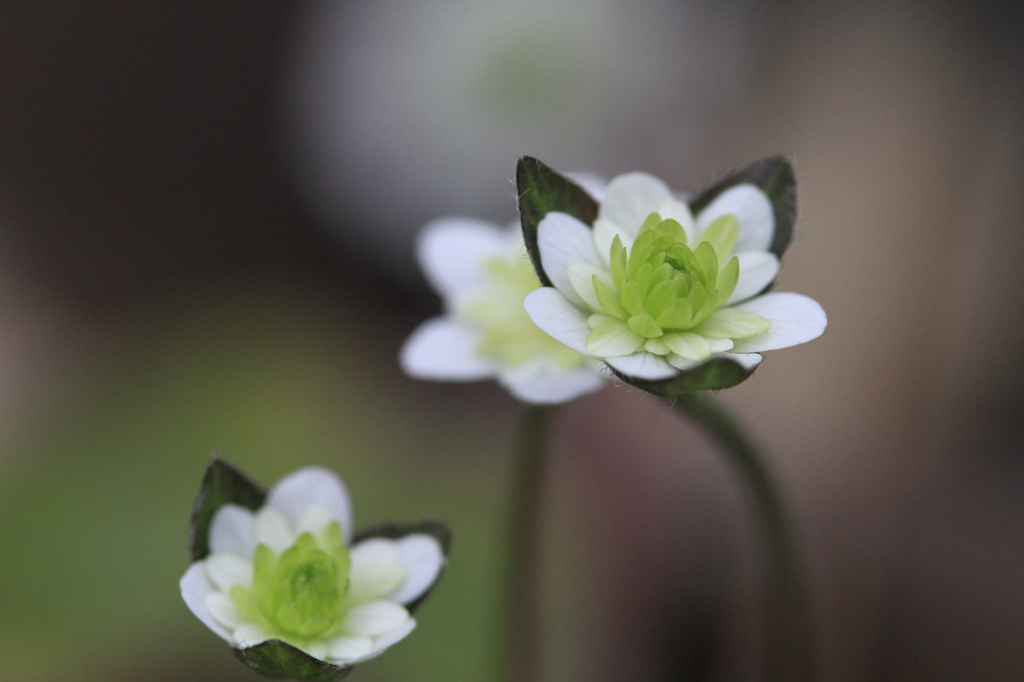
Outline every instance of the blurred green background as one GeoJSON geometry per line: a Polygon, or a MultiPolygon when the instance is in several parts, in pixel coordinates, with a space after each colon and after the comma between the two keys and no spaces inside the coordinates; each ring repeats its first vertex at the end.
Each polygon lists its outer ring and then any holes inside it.
{"type": "Polygon", "coordinates": [[[35,424],[25,427],[5,446],[0,509],[1,640],[6,679],[249,679],[220,640],[205,631],[182,605],[176,583],[187,564],[184,546],[190,505],[210,451],[216,451],[269,484],[295,467],[317,462],[341,472],[353,492],[358,524],[436,516],[453,520],[459,556],[421,619],[416,638],[373,665],[377,676],[415,668],[418,679],[476,679],[487,676],[495,636],[495,557],[500,535],[507,439],[517,407],[510,402],[497,410],[493,394],[455,414],[421,407],[430,401],[412,385],[394,391],[396,368],[381,362],[375,344],[386,343],[388,321],[355,338],[346,320],[375,314],[372,308],[341,299],[309,305],[304,296],[249,292],[243,298],[230,294],[169,321],[157,319],[136,329],[112,358],[89,367],[35,424]]]}

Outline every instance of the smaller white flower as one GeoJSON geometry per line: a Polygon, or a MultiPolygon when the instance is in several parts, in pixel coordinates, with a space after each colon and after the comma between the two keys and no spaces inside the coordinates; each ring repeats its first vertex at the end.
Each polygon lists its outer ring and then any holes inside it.
{"type": "Polygon", "coordinates": [[[599,373],[603,365],[553,340],[532,322],[522,306],[525,296],[541,286],[526,253],[518,223],[504,230],[489,222],[463,218],[443,218],[425,225],[418,242],[418,256],[428,280],[444,300],[445,314],[422,323],[412,334],[401,349],[400,362],[405,372],[415,378],[442,381],[472,381],[494,378],[520,400],[530,403],[562,403],[599,389],[605,384],[599,373]]]}
{"type": "Polygon", "coordinates": [[[348,494],[341,480],[326,469],[313,467],[298,470],[275,484],[257,512],[236,504],[222,504],[213,516],[208,531],[209,555],[191,565],[180,581],[181,594],[189,609],[210,629],[243,654],[267,643],[284,643],[328,664],[347,667],[374,657],[409,634],[417,624],[408,610],[431,589],[447,561],[441,543],[430,534],[413,532],[400,537],[370,537],[349,546],[352,513],[348,494]]]}
{"type": "MultiPolygon", "coordinates": [[[[529,293],[524,305],[533,323],[568,347],[607,363],[625,380],[652,391],[666,394],[732,385],[747,377],[762,360],[760,353],[806,342],[822,334],[828,321],[818,302],[796,293],[764,293],[779,272],[779,256],[789,238],[790,221],[782,238],[777,240],[776,210],[769,195],[751,181],[726,182],[695,202],[696,214],[660,180],[643,172],[618,176],[609,183],[591,225],[565,212],[549,211],[536,223],[536,258],[551,285],[529,293]]],[[[773,158],[751,168],[773,168],[791,172],[785,162],[773,158]]],[[[521,185],[522,200],[531,200],[521,185]]]]}

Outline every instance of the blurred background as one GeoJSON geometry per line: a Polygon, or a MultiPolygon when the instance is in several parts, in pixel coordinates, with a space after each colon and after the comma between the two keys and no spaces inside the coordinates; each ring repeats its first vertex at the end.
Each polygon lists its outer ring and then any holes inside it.
{"type": "MultiPolygon", "coordinates": [[[[829,330],[810,345],[771,353],[752,380],[721,395],[767,450],[790,499],[818,594],[816,652],[826,680],[1012,680],[1024,669],[1024,277],[1024,51],[1024,12],[1018,4],[979,1],[815,2],[607,0],[175,3],[59,2],[0,3],[0,681],[256,680],[180,601],[188,511],[212,450],[268,484],[297,467],[319,462],[340,472],[353,492],[358,525],[393,519],[446,518],[457,534],[452,564],[411,637],[349,679],[457,682],[496,679],[501,544],[514,434],[521,407],[494,385],[425,385],[402,376],[395,357],[407,333],[441,306],[415,267],[411,240],[425,221],[446,213],[513,220],[515,159],[529,153],[560,169],[613,175],[642,168],[691,191],[738,165],[779,152],[794,160],[801,214],[779,287],[811,295],[829,311],[829,330]]],[[[759,530],[737,476],[699,433],[654,400],[619,385],[573,403],[561,413],[551,455],[544,514],[542,672],[550,680],[756,680],[759,660],[759,530]]]]}

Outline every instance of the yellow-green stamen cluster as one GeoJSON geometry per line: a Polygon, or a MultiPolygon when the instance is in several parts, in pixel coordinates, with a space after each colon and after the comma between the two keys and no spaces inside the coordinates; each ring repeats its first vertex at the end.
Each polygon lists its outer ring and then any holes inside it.
{"type": "Polygon", "coordinates": [[[488,281],[486,290],[477,293],[458,305],[458,315],[481,331],[482,335],[477,351],[481,357],[494,360],[507,367],[517,367],[528,361],[544,358],[565,369],[576,368],[586,361],[585,357],[550,337],[534,324],[523,308],[523,300],[527,294],[539,288],[541,284],[525,253],[505,258],[492,258],[485,263],[484,270],[488,281]]]}
{"type": "Polygon", "coordinates": [[[590,283],[594,292],[584,291],[585,298],[596,301],[600,310],[588,319],[591,330],[587,343],[587,350],[600,357],[611,357],[629,354],[641,350],[678,360],[695,361],[732,348],[734,339],[762,333],[770,328],[769,321],[751,313],[720,307],[735,290],[740,274],[738,257],[731,257],[721,266],[721,261],[733,251],[740,228],[734,215],[725,215],[707,227],[695,249],[688,246],[686,232],[677,221],[652,213],[644,222],[631,248],[627,249],[617,235],[609,250],[609,273],[591,274],[590,283]]]}
{"type": "Polygon", "coordinates": [[[301,535],[293,545],[279,555],[265,545],[258,545],[255,555],[252,589],[236,585],[229,593],[238,613],[247,621],[257,623],[269,634],[302,648],[311,639],[328,637],[340,631],[348,611],[346,603],[349,587],[350,558],[338,523],[331,523],[315,536],[308,532],[301,535]]]}

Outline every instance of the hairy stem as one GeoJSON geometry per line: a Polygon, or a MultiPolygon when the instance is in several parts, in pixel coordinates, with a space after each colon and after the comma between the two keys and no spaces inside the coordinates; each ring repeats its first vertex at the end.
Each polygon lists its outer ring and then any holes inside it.
{"type": "Polygon", "coordinates": [[[725,411],[704,395],[693,393],[676,397],[674,406],[703,427],[719,445],[725,449],[745,479],[754,497],[768,541],[766,592],[766,610],[764,620],[765,680],[793,682],[815,679],[815,653],[809,594],[796,540],[792,533],[789,519],[778,489],[762,457],[737,424],[725,411]]]}

